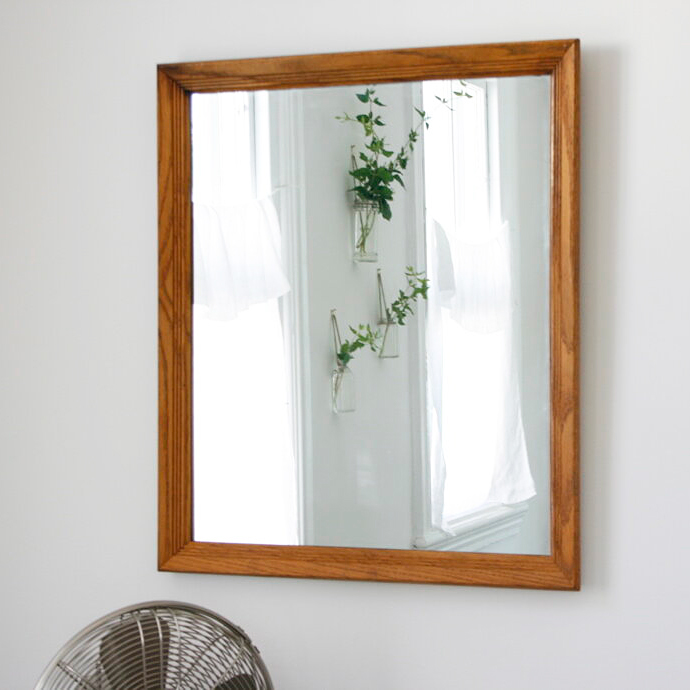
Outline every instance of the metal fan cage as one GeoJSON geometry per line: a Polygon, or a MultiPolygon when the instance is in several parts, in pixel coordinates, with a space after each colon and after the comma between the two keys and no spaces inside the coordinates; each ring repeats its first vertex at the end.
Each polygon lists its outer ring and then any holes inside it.
{"type": "Polygon", "coordinates": [[[71,690],[76,688],[88,690],[273,690],[272,681],[258,651],[243,630],[209,610],[180,602],[156,601],[125,607],[99,619],[74,636],[53,659],[39,680],[35,690],[71,690]]]}

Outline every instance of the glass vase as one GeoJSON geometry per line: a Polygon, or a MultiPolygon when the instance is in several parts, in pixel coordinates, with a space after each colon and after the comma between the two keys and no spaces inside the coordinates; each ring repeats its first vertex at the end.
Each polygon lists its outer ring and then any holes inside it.
{"type": "Polygon", "coordinates": [[[378,259],[377,246],[377,218],[379,214],[378,204],[371,202],[358,200],[354,204],[354,249],[353,258],[355,262],[376,262],[378,259]]]}
{"type": "Polygon", "coordinates": [[[343,413],[355,411],[355,390],[354,377],[351,371],[347,366],[340,365],[332,372],[331,383],[332,405],[333,411],[338,414],[343,413]]]}
{"type": "Polygon", "coordinates": [[[399,355],[399,327],[397,323],[393,321],[385,321],[378,324],[383,333],[379,353],[379,358],[397,358],[399,355]]]}

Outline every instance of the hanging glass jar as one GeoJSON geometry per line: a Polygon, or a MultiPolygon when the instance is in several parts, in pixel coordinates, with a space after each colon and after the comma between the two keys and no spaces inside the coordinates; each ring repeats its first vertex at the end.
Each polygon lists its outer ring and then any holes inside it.
{"type": "Polygon", "coordinates": [[[379,213],[378,205],[374,202],[361,200],[357,199],[354,203],[353,209],[354,215],[354,249],[353,258],[355,262],[374,262],[378,261],[377,245],[377,220],[379,213]]]}
{"type": "Polygon", "coordinates": [[[379,309],[379,317],[378,324],[382,333],[382,339],[379,348],[379,358],[397,358],[399,355],[399,325],[392,317],[386,301],[385,296],[380,268],[377,272],[378,295],[379,309]]]}
{"type": "Polygon", "coordinates": [[[334,308],[331,312],[331,323],[335,353],[336,367],[333,371],[331,377],[331,399],[333,412],[340,414],[355,411],[355,387],[354,376],[351,371],[339,358],[342,346],[342,342],[336,315],[334,308]]]}
{"type": "Polygon", "coordinates": [[[399,325],[393,321],[379,323],[383,334],[379,352],[379,358],[397,358],[399,355],[399,325]]]}
{"type": "Polygon", "coordinates": [[[354,412],[356,403],[354,376],[349,368],[339,363],[337,367],[332,373],[331,382],[332,408],[335,413],[339,413],[354,412]]]}

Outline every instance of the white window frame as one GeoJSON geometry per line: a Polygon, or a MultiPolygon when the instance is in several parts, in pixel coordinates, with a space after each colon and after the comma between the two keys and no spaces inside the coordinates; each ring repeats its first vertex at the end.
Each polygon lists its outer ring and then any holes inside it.
{"type": "Polygon", "coordinates": [[[311,379],[309,352],[308,283],[307,271],[299,269],[307,265],[305,205],[306,174],[303,133],[303,100],[300,90],[268,91],[271,168],[271,179],[281,228],[288,229],[282,236],[283,259],[291,289],[280,301],[285,338],[285,355],[288,363],[293,447],[298,475],[297,480],[299,544],[313,543],[313,491],[312,472],[308,471],[313,456],[312,443],[311,379]]]}

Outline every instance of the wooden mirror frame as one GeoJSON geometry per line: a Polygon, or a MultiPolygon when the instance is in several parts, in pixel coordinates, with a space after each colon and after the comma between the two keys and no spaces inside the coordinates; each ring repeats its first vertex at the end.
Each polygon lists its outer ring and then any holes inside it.
{"type": "Polygon", "coordinates": [[[476,585],[553,589],[580,589],[578,425],[579,421],[578,227],[579,223],[579,40],[558,40],[554,41],[410,49],[160,65],[158,71],[159,258],[159,513],[158,568],[165,571],[476,585]],[[207,543],[192,540],[192,240],[190,94],[194,92],[296,88],[436,79],[515,76],[544,75],[552,76],[551,141],[550,387],[551,391],[551,554],[525,555],[358,548],[207,543]]]}

